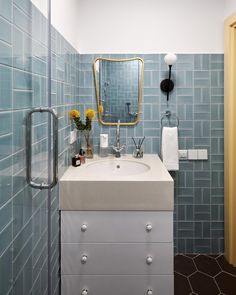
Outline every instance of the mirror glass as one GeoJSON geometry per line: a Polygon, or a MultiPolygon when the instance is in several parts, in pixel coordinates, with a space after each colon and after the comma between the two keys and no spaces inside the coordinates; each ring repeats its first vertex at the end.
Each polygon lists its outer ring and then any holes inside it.
{"type": "Polygon", "coordinates": [[[140,101],[142,93],[143,72],[144,64],[143,60],[141,58],[121,59],[115,59],[97,58],[94,63],[94,72],[98,111],[98,117],[100,122],[104,125],[117,125],[120,120],[120,125],[136,125],[139,119],[140,107],[140,101]]]}

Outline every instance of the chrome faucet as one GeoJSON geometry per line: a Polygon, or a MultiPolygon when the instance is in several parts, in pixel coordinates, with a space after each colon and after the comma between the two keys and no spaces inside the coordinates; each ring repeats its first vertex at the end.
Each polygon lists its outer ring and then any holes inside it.
{"type": "Polygon", "coordinates": [[[121,152],[125,147],[125,145],[120,146],[120,121],[119,119],[117,123],[116,136],[116,146],[112,146],[112,148],[115,152],[115,157],[119,158],[121,156],[121,152]]]}

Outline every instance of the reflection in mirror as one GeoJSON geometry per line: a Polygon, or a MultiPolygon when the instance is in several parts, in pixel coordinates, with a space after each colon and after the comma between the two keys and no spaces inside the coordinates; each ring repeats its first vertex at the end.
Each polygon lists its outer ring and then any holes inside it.
{"type": "Polygon", "coordinates": [[[136,125],[139,119],[140,107],[140,100],[142,93],[143,71],[144,65],[142,58],[122,59],[115,59],[97,58],[94,63],[94,72],[96,92],[98,108],[99,120],[103,125],[116,125],[120,119],[120,125],[136,125]]]}

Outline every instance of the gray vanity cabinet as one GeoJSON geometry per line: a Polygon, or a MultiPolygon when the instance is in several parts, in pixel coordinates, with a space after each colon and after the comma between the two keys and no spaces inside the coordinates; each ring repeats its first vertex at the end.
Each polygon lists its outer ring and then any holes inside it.
{"type": "Polygon", "coordinates": [[[62,295],[153,295],[173,295],[173,211],[148,211],[150,212],[138,211],[62,211],[61,245],[62,281],[62,295]]]}

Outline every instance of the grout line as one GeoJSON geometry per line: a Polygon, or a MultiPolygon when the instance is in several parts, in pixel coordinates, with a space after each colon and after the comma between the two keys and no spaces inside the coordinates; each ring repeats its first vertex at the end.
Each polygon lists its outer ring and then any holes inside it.
{"type": "MultiPolygon", "coordinates": [[[[222,292],[215,278],[217,276],[213,277],[213,281],[214,281],[220,293],[222,292]]],[[[221,273],[216,274],[219,275],[221,273]]]]}

